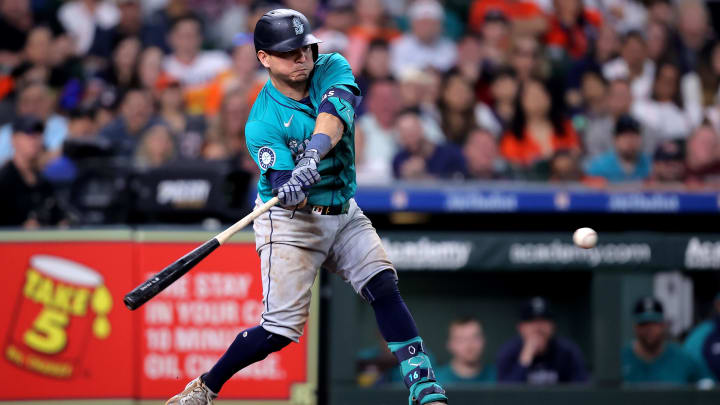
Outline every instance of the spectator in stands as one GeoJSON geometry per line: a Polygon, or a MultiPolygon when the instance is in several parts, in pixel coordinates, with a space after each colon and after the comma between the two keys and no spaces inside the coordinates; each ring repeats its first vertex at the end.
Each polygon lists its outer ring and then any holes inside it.
{"type": "Polygon", "coordinates": [[[11,87],[21,88],[31,83],[45,83],[55,89],[63,88],[72,77],[80,76],[81,69],[76,68],[63,59],[55,56],[59,53],[54,45],[56,41],[50,28],[43,24],[32,29],[29,33],[22,52],[22,58],[12,71],[5,77],[9,80],[6,94],[10,93],[11,87]]]}
{"type": "Polygon", "coordinates": [[[158,86],[163,78],[162,69],[162,64],[164,56],[162,49],[154,46],[145,48],[141,53],[139,57],[139,61],[137,69],[137,73],[141,88],[151,93],[155,99],[159,99],[158,86]]]}
{"type": "Polygon", "coordinates": [[[509,18],[512,23],[512,31],[518,34],[525,35],[536,36],[545,32],[547,28],[547,20],[542,11],[534,1],[514,0],[474,0],[470,8],[469,23],[469,28],[477,32],[481,30],[486,14],[493,11],[500,11],[509,18]]]}
{"type": "Polygon", "coordinates": [[[601,3],[605,13],[603,17],[607,19],[603,25],[620,32],[627,32],[633,30],[643,30],[647,22],[647,11],[645,5],[646,1],[640,0],[607,0],[601,3]]]}
{"type": "Polygon", "coordinates": [[[188,16],[192,16],[197,17],[190,8],[188,0],[164,0],[162,8],[157,9],[147,18],[146,22],[152,32],[159,33],[151,45],[159,47],[169,53],[171,49],[168,43],[168,35],[175,20],[188,16]]]}
{"type": "MultiPolygon", "coordinates": [[[[712,106],[717,106],[720,99],[720,41],[716,41],[711,50],[702,60],[698,68],[698,75],[701,81],[702,93],[702,104],[707,107],[705,115],[713,115],[712,119],[720,124],[720,111],[712,106]]],[[[720,126],[716,125],[716,128],[720,126]]]]}
{"type": "Polygon", "coordinates": [[[525,36],[519,36],[514,38],[510,54],[510,66],[515,72],[517,78],[522,83],[533,78],[544,78],[547,76],[546,71],[546,66],[542,57],[542,50],[538,41],[535,37],[525,36]]]}
{"type": "Polygon", "coordinates": [[[144,131],[135,152],[134,159],[134,166],[141,169],[151,169],[161,167],[170,162],[174,159],[176,155],[175,144],[169,128],[166,124],[155,124],[144,131]]]}
{"type": "Polygon", "coordinates": [[[77,174],[77,164],[67,154],[67,143],[86,144],[92,144],[98,147],[103,147],[97,143],[97,127],[94,118],[95,110],[87,108],[78,108],[70,111],[68,121],[68,132],[67,137],[63,145],[62,153],[56,158],[51,160],[44,169],[43,174],[51,183],[68,183],[75,179],[77,174]]]}
{"type": "Polygon", "coordinates": [[[402,34],[398,30],[391,25],[382,0],[359,0],[354,3],[357,22],[348,32],[348,38],[349,42],[346,52],[346,56],[352,68],[355,73],[362,71],[364,65],[369,44],[376,39],[384,40],[389,43],[398,38],[402,34]]]}
{"type": "Polygon", "coordinates": [[[235,40],[235,36],[239,32],[249,32],[256,28],[248,25],[250,14],[250,2],[246,0],[232,0],[229,5],[222,10],[222,14],[210,28],[210,35],[214,43],[220,48],[228,48],[232,47],[235,40]]]}
{"type": "Polygon", "coordinates": [[[404,35],[391,44],[391,64],[392,70],[396,76],[408,68],[424,69],[429,67],[445,73],[454,66],[457,59],[457,51],[456,44],[448,38],[443,37],[442,25],[444,16],[444,11],[441,5],[434,0],[419,0],[411,4],[407,14],[411,20],[411,32],[404,35]]]}
{"type": "Polygon", "coordinates": [[[683,183],[685,179],[685,163],[684,140],[667,140],[658,144],[652,159],[652,170],[647,184],[651,186],[669,185],[677,187],[683,183]]]}
{"type": "Polygon", "coordinates": [[[174,81],[169,83],[160,93],[160,103],[158,116],[165,124],[170,132],[178,150],[178,157],[184,159],[196,159],[200,158],[204,142],[204,136],[206,129],[205,118],[201,115],[192,115],[186,113],[185,102],[183,98],[182,90],[178,82],[174,81]]]}
{"type": "Polygon", "coordinates": [[[676,344],[667,340],[667,325],[664,318],[664,312],[662,304],[653,297],[643,297],[636,302],[633,311],[634,331],[635,339],[623,348],[621,357],[623,381],[629,384],[645,383],[666,384],[688,384],[697,383],[709,377],[698,362],[685,352],[676,344]]]}
{"type": "Polygon", "coordinates": [[[632,113],[642,124],[644,131],[644,138],[647,148],[652,151],[657,143],[670,139],[684,139],[688,137],[695,123],[693,116],[697,116],[699,104],[684,100],[680,92],[680,73],[677,67],[669,62],[663,62],[658,68],[653,85],[651,97],[647,99],[636,99],[632,107],[632,113]],[[685,104],[689,104],[687,109],[685,104]]]}
{"type": "Polygon", "coordinates": [[[500,150],[503,157],[519,172],[531,170],[534,165],[551,157],[554,152],[560,149],[579,149],[579,139],[570,122],[563,118],[562,113],[552,106],[549,92],[544,83],[536,79],[530,79],[521,86],[513,119],[508,131],[502,137],[500,143],[500,150]]]}
{"type": "Polygon", "coordinates": [[[545,35],[544,42],[548,45],[550,58],[560,60],[578,60],[585,56],[591,49],[592,45],[597,38],[599,29],[602,24],[602,15],[596,11],[588,9],[583,5],[583,0],[554,0],[553,14],[549,20],[549,28],[545,35]]]}
{"type": "Polygon", "coordinates": [[[591,159],[588,164],[587,173],[593,176],[602,177],[613,183],[644,180],[650,175],[651,165],[651,158],[643,152],[641,130],[639,122],[629,115],[625,115],[618,118],[615,127],[614,148],[591,159]]]}
{"type": "Polygon", "coordinates": [[[648,22],[658,22],[667,26],[670,27],[674,26],[675,18],[675,11],[673,8],[672,0],[650,0],[646,3],[648,19],[648,22]]]}
{"type": "Polygon", "coordinates": [[[438,381],[444,384],[493,383],[497,378],[497,372],[494,365],[484,363],[483,358],[485,343],[483,327],[479,320],[471,317],[464,317],[453,320],[450,324],[448,330],[448,339],[446,345],[447,350],[452,356],[448,364],[437,368],[435,374],[438,381]]]}
{"type": "Polygon", "coordinates": [[[467,176],[467,171],[464,157],[459,147],[450,143],[437,144],[428,139],[425,135],[418,110],[405,110],[398,115],[396,122],[396,128],[400,149],[393,159],[393,170],[395,177],[400,179],[463,178],[467,176]]]}
{"type": "Polygon", "coordinates": [[[401,108],[400,101],[397,96],[399,89],[397,84],[390,80],[377,80],[370,88],[366,99],[367,105],[367,112],[359,118],[356,126],[361,132],[362,147],[356,149],[356,163],[359,181],[386,181],[391,178],[392,166],[392,160],[396,153],[397,148],[395,140],[395,124],[397,115],[401,108]]]}
{"type": "Polygon", "coordinates": [[[165,58],[164,65],[165,72],[179,81],[185,87],[185,96],[188,101],[188,108],[191,113],[203,113],[206,107],[208,92],[208,85],[214,80],[216,76],[229,68],[231,64],[231,60],[225,52],[219,51],[202,51],[201,47],[203,39],[201,21],[196,17],[189,15],[174,20],[169,36],[169,42],[173,52],[165,58]]]}
{"type": "Polygon", "coordinates": [[[475,111],[475,119],[480,126],[489,130],[497,140],[507,130],[514,116],[518,91],[518,83],[513,70],[505,68],[496,72],[490,85],[490,90],[491,102],[488,104],[481,102],[477,104],[475,111]]]}
{"type": "Polygon", "coordinates": [[[706,370],[706,374],[714,378],[715,382],[720,381],[720,292],[714,298],[712,315],[710,319],[703,322],[698,325],[690,332],[683,345],[683,349],[693,358],[706,370]]]}
{"type": "Polygon", "coordinates": [[[657,64],[663,60],[675,58],[670,47],[670,34],[669,27],[657,21],[650,21],[645,29],[647,40],[647,57],[657,64]]]}
{"type": "Polygon", "coordinates": [[[480,180],[487,180],[500,179],[508,177],[508,168],[506,164],[499,155],[495,137],[490,131],[480,128],[475,128],[469,132],[463,148],[463,152],[466,162],[469,178],[480,180]]]}
{"type": "MultiPolygon", "coordinates": [[[[106,32],[116,26],[120,18],[120,13],[114,1],[108,0],[73,0],[64,3],[60,8],[58,12],[58,17],[64,28],[71,36],[74,40],[75,47],[74,50],[77,55],[84,55],[89,52],[98,32],[106,32]]],[[[104,52],[101,46],[98,51],[104,52]]]]}
{"type": "MultiPolygon", "coordinates": [[[[479,31],[482,39],[482,53],[479,55],[482,59],[477,62],[478,69],[482,66],[481,63],[485,63],[490,68],[494,69],[506,64],[512,41],[512,26],[506,15],[500,9],[492,9],[485,13],[482,26],[479,31]]],[[[467,52],[459,49],[459,62],[468,57],[467,52]]]]}
{"type": "Polygon", "coordinates": [[[338,1],[329,2],[323,25],[312,33],[323,42],[318,44],[320,53],[330,53],[337,52],[345,55],[348,48],[349,42],[347,33],[353,25],[355,21],[355,16],[351,1],[342,0],[338,1]]]}
{"type": "MultiPolygon", "coordinates": [[[[41,83],[33,83],[19,90],[15,110],[16,116],[33,116],[44,122],[43,142],[45,149],[41,163],[45,163],[50,159],[58,155],[67,133],[67,119],[55,113],[55,100],[48,87],[41,83]]],[[[11,139],[12,129],[10,123],[0,127],[0,164],[11,158],[13,154],[13,148],[11,139]]]]}
{"type": "Polygon", "coordinates": [[[120,94],[125,89],[133,87],[138,87],[140,83],[137,66],[142,44],[137,37],[130,36],[124,38],[118,42],[112,53],[112,57],[111,64],[108,68],[101,76],[105,82],[119,90],[120,94]]]}
{"type": "Polygon", "coordinates": [[[138,38],[144,47],[155,46],[163,46],[165,43],[165,37],[166,33],[162,28],[155,25],[148,24],[143,18],[140,0],[115,0],[120,14],[120,18],[116,26],[111,29],[108,36],[109,43],[107,45],[114,47],[117,42],[123,38],[130,37],[134,37],[138,38]]]}
{"type": "Polygon", "coordinates": [[[30,0],[4,0],[0,2],[0,39],[0,68],[10,70],[19,64],[23,57],[22,53],[27,41],[28,35],[34,28],[42,24],[52,29],[53,34],[58,34],[62,31],[54,14],[45,14],[33,13],[30,0]]]}
{"type": "Polygon", "coordinates": [[[549,181],[553,183],[559,183],[578,182],[590,187],[595,187],[600,188],[606,186],[607,182],[604,178],[593,176],[589,176],[585,174],[582,168],[580,156],[576,151],[558,150],[549,161],[549,181]]]}
{"type": "Polygon", "coordinates": [[[232,63],[228,70],[221,73],[209,84],[204,111],[206,116],[216,116],[219,112],[226,92],[241,89],[245,93],[247,105],[252,105],[267,80],[267,74],[265,70],[258,70],[259,64],[255,52],[252,34],[242,32],[235,35],[231,53],[232,63]]]}
{"type": "Polygon", "coordinates": [[[622,115],[630,114],[632,103],[633,105],[633,96],[630,82],[626,79],[616,79],[611,81],[610,82],[608,88],[608,108],[610,113],[616,121],[622,115]]]}
{"type": "Polygon", "coordinates": [[[218,116],[213,118],[206,136],[206,142],[202,155],[206,160],[233,159],[238,167],[250,173],[257,173],[257,168],[247,149],[245,134],[245,124],[250,111],[250,105],[247,101],[247,95],[241,88],[228,91],[225,95],[218,116]]]}
{"type": "Polygon", "coordinates": [[[580,92],[582,96],[583,103],[578,110],[573,119],[575,126],[582,134],[584,149],[589,157],[593,157],[608,150],[612,147],[612,132],[614,125],[614,117],[610,114],[608,106],[608,88],[607,83],[602,76],[600,72],[588,70],[584,73],[582,78],[580,92]]]}
{"type": "Polygon", "coordinates": [[[715,186],[720,185],[720,140],[717,133],[712,126],[705,124],[696,129],[687,141],[686,148],[687,185],[696,187],[702,185],[709,186],[715,186]]]}
{"type": "Polygon", "coordinates": [[[609,81],[617,79],[626,79],[631,83],[632,95],[637,100],[649,98],[652,92],[653,81],[655,76],[655,63],[648,57],[645,39],[642,33],[637,31],[632,31],[625,34],[622,39],[622,45],[620,51],[620,56],[604,64],[602,68],[604,77],[609,81]]]}
{"type": "Polygon", "coordinates": [[[582,96],[580,92],[583,77],[588,71],[598,72],[602,71],[602,66],[615,57],[619,46],[618,34],[610,24],[604,24],[599,30],[598,37],[589,53],[584,57],[572,63],[567,72],[565,100],[569,108],[575,108],[579,106],[583,103],[582,96]]]}
{"type": "MultiPolygon", "coordinates": [[[[392,78],[390,67],[390,56],[389,45],[386,40],[378,39],[372,41],[369,45],[366,60],[363,69],[357,77],[356,81],[362,93],[367,97],[371,87],[375,81],[388,80],[392,78]]],[[[367,107],[365,97],[356,111],[358,115],[364,114],[367,107]]]]}
{"type": "Polygon", "coordinates": [[[475,100],[472,83],[457,71],[452,71],[445,76],[441,87],[442,93],[440,99],[439,106],[441,114],[441,128],[447,140],[459,145],[463,143],[471,129],[477,126],[474,113],[475,109],[475,100]]]}
{"type": "Polygon", "coordinates": [[[12,123],[12,145],[15,151],[10,161],[3,165],[0,171],[0,192],[4,197],[0,199],[0,226],[21,226],[27,229],[33,229],[41,226],[54,225],[64,222],[65,215],[59,206],[52,187],[42,175],[40,171],[40,162],[43,150],[43,143],[42,136],[44,129],[43,121],[32,116],[19,115],[12,123]]]}
{"type": "Polygon", "coordinates": [[[552,314],[545,299],[541,297],[534,297],[524,304],[521,311],[520,320],[517,325],[518,335],[507,342],[499,349],[496,364],[498,372],[498,381],[506,383],[524,383],[534,385],[550,385],[560,383],[581,383],[587,381],[588,376],[580,350],[574,343],[567,339],[555,335],[555,325],[552,314]]]}
{"type": "Polygon", "coordinates": [[[679,58],[678,68],[682,74],[696,70],[700,63],[702,54],[709,51],[709,49],[712,45],[712,32],[709,22],[708,12],[704,1],[700,0],[683,0],[675,3],[677,19],[677,40],[675,45],[677,55],[679,58]]]}
{"type": "Polygon", "coordinates": [[[137,144],[142,134],[149,128],[159,122],[156,116],[155,117],[152,99],[148,91],[137,89],[131,89],[124,96],[121,102],[119,116],[106,126],[100,130],[100,136],[109,140],[112,144],[116,155],[128,158],[134,155],[137,144]]]}
{"type": "Polygon", "coordinates": [[[441,92],[439,75],[435,74],[430,71],[422,71],[412,68],[408,68],[398,77],[400,101],[402,109],[416,109],[420,111],[422,121],[426,136],[431,140],[435,142],[441,142],[446,139],[440,127],[441,117],[438,105],[438,99],[441,92]]]}

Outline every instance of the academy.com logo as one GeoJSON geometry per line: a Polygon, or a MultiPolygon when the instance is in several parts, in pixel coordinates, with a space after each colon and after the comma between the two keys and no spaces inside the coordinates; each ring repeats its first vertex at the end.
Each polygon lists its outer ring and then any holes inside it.
{"type": "Polygon", "coordinates": [[[703,241],[698,237],[693,237],[689,241],[685,251],[685,267],[689,269],[720,269],[720,241],[703,241]]]}
{"type": "Polygon", "coordinates": [[[460,241],[432,241],[427,238],[411,241],[393,241],[388,238],[383,238],[383,244],[393,264],[399,269],[411,269],[418,270],[425,269],[430,270],[434,269],[455,270],[465,267],[468,263],[472,249],[473,243],[460,241]]]}
{"type": "Polygon", "coordinates": [[[509,261],[513,264],[533,265],[546,264],[562,265],[583,264],[592,267],[603,265],[626,265],[650,263],[652,256],[650,244],[640,243],[614,243],[602,244],[592,249],[581,249],[569,243],[564,243],[558,240],[554,240],[549,243],[513,243],[509,250],[509,261]]]}

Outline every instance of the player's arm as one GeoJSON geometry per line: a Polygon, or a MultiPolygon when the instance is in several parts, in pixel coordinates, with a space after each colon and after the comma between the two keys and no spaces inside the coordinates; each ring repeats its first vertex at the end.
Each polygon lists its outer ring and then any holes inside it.
{"type": "Polygon", "coordinates": [[[296,167],[303,167],[316,168],[317,165],[341,139],[344,133],[354,124],[355,108],[360,102],[361,98],[353,92],[354,89],[344,85],[336,85],[326,91],[318,108],[318,112],[312,137],[298,163],[296,167]]]}

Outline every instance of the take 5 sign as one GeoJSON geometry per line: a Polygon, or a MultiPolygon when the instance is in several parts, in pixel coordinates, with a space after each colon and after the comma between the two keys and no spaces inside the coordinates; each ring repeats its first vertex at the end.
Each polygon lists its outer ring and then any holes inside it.
{"type": "Polygon", "coordinates": [[[0,374],[11,382],[0,393],[1,399],[46,399],[124,397],[132,394],[133,384],[130,371],[136,368],[132,347],[127,343],[133,341],[132,314],[120,307],[123,291],[132,286],[132,244],[128,242],[75,242],[4,242],[0,244],[0,255],[3,259],[0,307],[5,308],[0,314],[0,330],[4,331],[0,364],[0,374]]]}
{"type": "MultiPolygon", "coordinates": [[[[209,369],[241,330],[258,324],[263,307],[259,260],[252,243],[230,243],[217,250],[183,278],[135,312],[128,311],[121,302],[124,294],[152,274],[196,246],[198,242],[176,243],[159,242],[135,241],[129,231],[91,233],[61,232],[48,233],[0,232],[0,255],[3,259],[3,282],[0,286],[0,305],[7,310],[0,312],[1,340],[0,375],[12,382],[0,394],[0,400],[56,400],[103,398],[166,399],[180,391],[186,383],[209,369]]],[[[301,341],[236,374],[223,388],[222,399],[248,400],[255,404],[315,404],[317,349],[316,321],[317,309],[312,309],[313,316],[301,341]]],[[[161,240],[162,235],[156,235],[149,239],[161,240]]]]}

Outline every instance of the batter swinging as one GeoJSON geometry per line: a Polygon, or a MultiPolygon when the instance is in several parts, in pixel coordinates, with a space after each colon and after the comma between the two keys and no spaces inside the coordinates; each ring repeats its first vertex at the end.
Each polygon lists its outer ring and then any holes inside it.
{"type": "Polygon", "coordinates": [[[261,259],[264,312],[259,326],[241,332],[212,369],[188,384],[183,392],[170,399],[167,404],[211,404],[221,388],[236,372],[299,339],[308,316],[312,286],[320,268],[339,274],[373,307],[381,334],[400,363],[405,384],[410,390],[409,405],[447,404],[445,392],[437,382],[414,321],[398,290],[396,273],[374,228],[353,199],[356,188],[354,158],[354,110],[360,99],[360,93],[347,61],[338,53],[318,55],[318,39],[311,34],[309,23],[302,13],[288,9],[278,9],[269,12],[260,19],[254,31],[254,42],[258,58],[271,75],[254,104],[246,125],[247,145],[261,172],[258,188],[258,205],[278,195],[282,207],[274,207],[255,220],[256,247],[261,259]]]}

